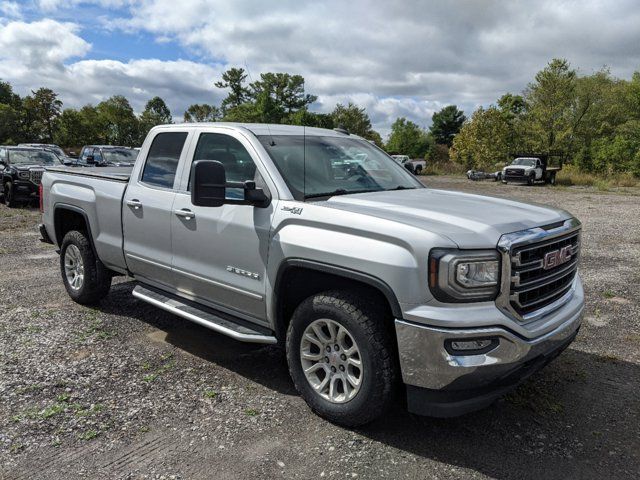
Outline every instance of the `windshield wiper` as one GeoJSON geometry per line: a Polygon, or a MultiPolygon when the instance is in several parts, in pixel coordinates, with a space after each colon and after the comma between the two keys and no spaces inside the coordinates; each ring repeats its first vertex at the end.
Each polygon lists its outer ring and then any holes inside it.
{"type": "Polygon", "coordinates": [[[341,188],[330,192],[317,193],[305,195],[305,199],[309,198],[328,197],[348,194],[367,193],[372,192],[383,191],[378,189],[372,190],[373,189],[353,190],[348,190],[341,188]]]}
{"type": "Polygon", "coordinates": [[[396,187],[388,190],[386,191],[393,191],[409,189],[415,189],[418,187],[409,187],[401,185],[400,185],[396,187]]]}

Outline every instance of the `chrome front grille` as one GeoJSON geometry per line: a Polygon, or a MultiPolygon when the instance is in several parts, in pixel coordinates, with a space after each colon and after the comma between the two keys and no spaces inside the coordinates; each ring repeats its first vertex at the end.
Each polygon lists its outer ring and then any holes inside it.
{"type": "Polygon", "coordinates": [[[506,175],[513,176],[520,176],[524,174],[524,170],[522,169],[507,169],[505,173],[506,175]]]}
{"type": "Polygon", "coordinates": [[[503,256],[503,264],[502,271],[503,277],[501,293],[497,301],[499,307],[520,321],[526,321],[540,316],[562,305],[568,298],[573,286],[578,267],[580,248],[580,224],[575,218],[547,227],[541,227],[505,235],[498,244],[503,256]]]}
{"type": "Polygon", "coordinates": [[[41,182],[42,178],[44,172],[41,170],[31,170],[30,173],[30,181],[38,186],[41,182]]]}

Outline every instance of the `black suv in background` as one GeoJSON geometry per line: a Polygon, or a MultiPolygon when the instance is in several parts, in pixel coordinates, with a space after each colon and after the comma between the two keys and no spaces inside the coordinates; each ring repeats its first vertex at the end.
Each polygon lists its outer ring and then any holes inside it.
{"type": "Polygon", "coordinates": [[[138,150],[134,148],[121,146],[99,145],[88,145],[83,147],[77,163],[81,166],[133,166],[133,165],[138,154],[138,150]]]}
{"type": "Polygon", "coordinates": [[[62,165],[63,161],[55,154],[45,149],[22,146],[0,146],[0,173],[1,177],[0,188],[0,194],[4,194],[4,203],[11,208],[16,207],[19,202],[29,201],[39,197],[39,187],[45,167],[62,165]]]}

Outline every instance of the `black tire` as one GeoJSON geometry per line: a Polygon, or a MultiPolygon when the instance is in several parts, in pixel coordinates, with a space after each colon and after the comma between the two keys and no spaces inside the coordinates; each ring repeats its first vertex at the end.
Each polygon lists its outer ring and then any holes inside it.
{"type": "Polygon", "coordinates": [[[16,208],[18,205],[16,199],[15,201],[15,196],[13,188],[12,182],[8,182],[4,184],[4,201],[6,206],[10,208],[16,208]]]}
{"type": "Polygon", "coordinates": [[[535,179],[535,173],[531,173],[528,178],[527,183],[530,186],[534,185],[535,179]]]}
{"type": "Polygon", "coordinates": [[[548,183],[553,186],[557,185],[556,184],[556,177],[555,173],[550,175],[548,183]]]}
{"type": "Polygon", "coordinates": [[[70,297],[76,302],[83,305],[89,305],[97,303],[108,294],[111,285],[112,275],[111,273],[94,254],[89,240],[84,232],[74,230],[69,232],[65,235],[61,245],[60,254],[60,262],[61,274],[64,285],[70,297]],[[65,260],[68,248],[74,245],[78,250],[83,263],[83,280],[81,285],[77,288],[72,287],[67,276],[65,268],[65,260]]]}
{"type": "Polygon", "coordinates": [[[415,169],[415,173],[416,175],[420,175],[422,171],[422,166],[416,166],[415,169]]]}
{"type": "Polygon", "coordinates": [[[391,319],[382,314],[383,309],[373,305],[361,295],[340,291],[328,291],[309,297],[298,306],[293,315],[287,331],[286,342],[286,353],[290,374],[297,390],[312,410],[320,416],[334,423],[348,427],[356,427],[370,422],[382,415],[389,408],[395,394],[398,368],[393,347],[393,335],[391,319]],[[361,385],[353,398],[343,403],[333,403],[316,392],[307,379],[304,372],[300,353],[302,336],[309,325],[319,319],[329,319],[346,328],[358,347],[362,364],[361,385]]]}

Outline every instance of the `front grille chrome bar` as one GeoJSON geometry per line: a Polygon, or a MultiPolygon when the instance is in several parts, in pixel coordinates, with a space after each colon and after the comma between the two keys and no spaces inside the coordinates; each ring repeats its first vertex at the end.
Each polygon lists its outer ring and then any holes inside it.
{"type": "Polygon", "coordinates": [[[552,228],[539,227],[503,235],[498,244],[502,259],[501,291],[495,303],[502,312],[519,322],[526,323],[542,317],[559,308],[571,298],[573,291],[577,271],[580,246],[580,223],[576,218],[571,218],[552,228]],[[571,260],[565,265],[544,269],[544,255],[555,250],[555,244],[559,249],[571,245],[571,260]]]}

